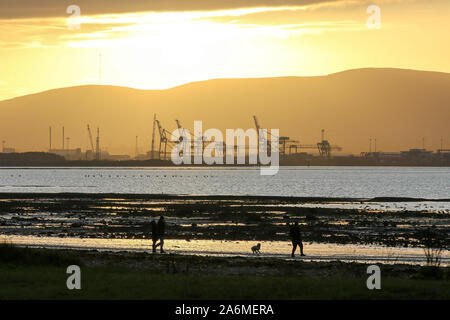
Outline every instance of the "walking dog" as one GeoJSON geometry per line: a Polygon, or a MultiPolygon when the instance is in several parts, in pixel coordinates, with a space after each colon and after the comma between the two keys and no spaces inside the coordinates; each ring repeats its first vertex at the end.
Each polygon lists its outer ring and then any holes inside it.
{"type": "Polygon", "coordinates": [[[260,252],[261,245],[259,242],[258,244],[252,247],[251,249],[253,254],[259,254],[260,252]]]}

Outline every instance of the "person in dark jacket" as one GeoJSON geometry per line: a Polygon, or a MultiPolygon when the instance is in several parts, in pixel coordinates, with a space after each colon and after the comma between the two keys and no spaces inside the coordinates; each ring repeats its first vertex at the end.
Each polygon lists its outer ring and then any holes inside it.
{"type": "Polygon", "coordinates": [[[155,253],[156,251],[156,243],[158,239],[158,233],[157,224],[154,219],[153,221],[152,219],[151,224],[152,242],[152,252],[155,253]]]}
{"type": "Polygon", "coordinates": [[[163,249],[164,244],[165,228],[166,227],[165,220],[163,216],[160,216],[160,218],[157,224],[157,231],[159,242],[160,243],[156,244],[155,249],[159,246],[160,247],[160,251],[161,253],[165,253],[165,251],[163,249]]]}
{"type": "Polygon", "coordinates": [[[303,252],[303,247],[302,238],[300,230],[300,228],[297,221],[292,225],[288,224],[290,228],[290,235],[293,247],[291,255],[291,257],[295,257],[295,252],[297,248],[298,245],[300,249],[301,256],[305,256],[303,252]]]}

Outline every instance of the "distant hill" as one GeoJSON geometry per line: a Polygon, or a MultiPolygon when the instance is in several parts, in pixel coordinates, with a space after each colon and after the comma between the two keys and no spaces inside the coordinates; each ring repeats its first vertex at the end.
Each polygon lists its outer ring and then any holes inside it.
{"type": "Polygon", "coordinates": [[[326,138],[334,144],[340,145],[345,153],[367,151],[370,138],[377,138],[378,151],[395,151],[422,146],[422,136],[427,148],[439,149],[441,136],[448,147],[450,139],[450,74],[434,72],[393,69],[356,69],[326,76],[235,79],[221,79],[196,82],[165,90],[140,90],[122,87],[106,86],[83,86],[57,89],[0,102],[0,140],[6,140],[7,145],[23,151],[32,150],[43,150],[48,148],[48,127],[53,126],[53,147],[61,147],[61,126],[65,125],[66,137],[70,137],[70,147],[86,147],[88,143],[86,125],[90,124],[93,129],[100,125],[103,145],[112,153],[126,152],[134,155],[135,137],[139,136],[139,148],[142,153],[150,150],[153,114],[157,113],[163,125],[172,131],[175,127],[174,119],[179,119],[185,127],[192,129],[194,120],[203,120],[204,128],[246,128],[255,127],[251,115],[257,115],[262,126],[268,128],[280,128],[280,134],[299,140],[304,144],[311,144],[320,140],[320,129],[326,129],[326,138]]]}

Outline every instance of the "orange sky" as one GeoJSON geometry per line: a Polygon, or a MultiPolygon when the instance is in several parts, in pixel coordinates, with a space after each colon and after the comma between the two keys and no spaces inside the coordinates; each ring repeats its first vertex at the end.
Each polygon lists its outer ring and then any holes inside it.
{"type": "Polygon", "coordinates": [[[156,1],[78,1],[81,10],[80,29],[68,29],[69,17],[61,1],[3,0],[0,7],[0,100],[54,88],[99,83],[99,55],[102,54],[102,83],[141,88],[166,88],[193,81],[229,77],[252,77],[294,75],[320,75],[348,69],[364,67],[395,67],[450,72],[450,42],[448,36],[450,29],[450,0],[386,0],[382,1],[346,0],[337,1],[301,0],[284,1],[280,8],[279,1],[244,0],[240,1],[191,1],[189,5],[178,0],[156,1]],[[369,29],[366,24],[369,15],[366,11],[369,4],[378,4],[381,10],[381,29],[369,29]]]}

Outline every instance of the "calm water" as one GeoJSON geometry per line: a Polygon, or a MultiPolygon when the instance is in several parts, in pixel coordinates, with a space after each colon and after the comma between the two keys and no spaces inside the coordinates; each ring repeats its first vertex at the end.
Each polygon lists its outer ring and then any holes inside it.
{"type": "Polygon", "coordinates": [[[247,168],[105,168],[0,168],[0,192],[56,192],[115,193],[179,194],[204,195],[250,195],[344,197],[370,197],[383,196],[439,199],[450,198],[450,168],[444,167],[437,168],[411,167],[283,167],[276,176],[261,176],[259,169],[247,168]]]}

